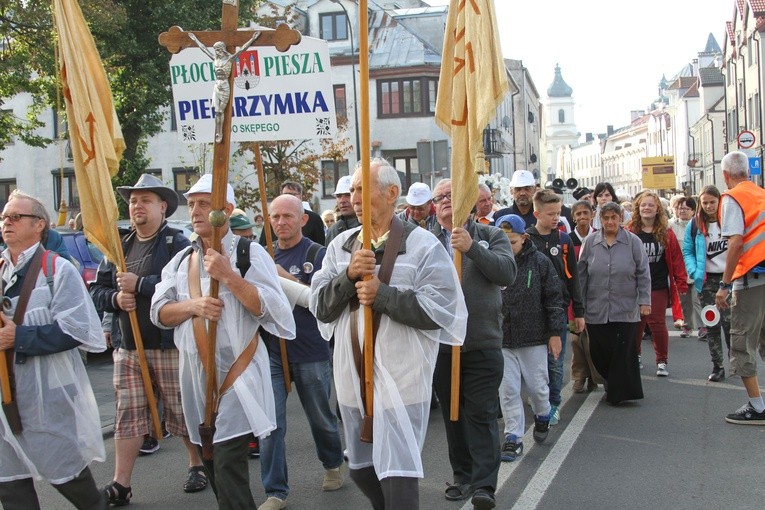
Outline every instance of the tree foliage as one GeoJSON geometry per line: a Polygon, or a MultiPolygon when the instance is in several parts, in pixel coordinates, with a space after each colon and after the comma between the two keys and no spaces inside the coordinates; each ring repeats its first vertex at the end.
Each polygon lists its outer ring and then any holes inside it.
{"type": "MultiPolygon", "coordinates": [[[[160,131],[171,101],[169,70],[170,53],[158,44],[158,35],[176,24],[188,30],[215,30],[220,28],[221,2],[205,0],[78,0],[94,37],[111,84],[115,105],[127,147],[115,184],[132,183],[146,166],[145,145],[139,143],[160,131]]],[[[7,98],[23,92],[32,93],[34,106],[28,111],[26,120],[0,113],[0,151],[15,135],[31,145],[41,146],[50,140],[34,136],[32,131],[40,125],[36,119],[41,109],[57,105],[54,54],[55,34],[52,29],[50,2],[23,0],[4,0],[0,5],[0,97],[7,98]]],[[[254,8],[262,0],[240,0],[240,26],[253,19],[254,8]]]]}

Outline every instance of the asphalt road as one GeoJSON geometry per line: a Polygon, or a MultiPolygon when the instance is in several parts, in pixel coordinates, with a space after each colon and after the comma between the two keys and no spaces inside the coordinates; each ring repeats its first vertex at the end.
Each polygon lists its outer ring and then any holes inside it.
{"type": "MultiPolygon", "coordinates": [[[[765,457],[765,427],[727,425],[723,418],[746,401],[740,379],[727,379],[721,383],[710,383],[706,379],[711,367],[707,345],[695,337],[682,340],[677,332],[671,331],[669,358],[670,378],[656,378],[651,343],[643,342],[643,382],[645,399],[615,408],[604,403],[602,390],[588,394],[572,394],[567,375],[560,425],[553,427],[546,443],[535,446],[529,432],[525,440],[525,453],[515,462],[501,465],[497,495],[497,508],[518,510],[627,509],[765,509],[765,485],[762,480],[765,457]]],[[[341,490],[330,493],[321,492],[323,470],[316,457],[312,439],[297,396],[292,394],[288,403],[288,455],[291,491],[288,509],[369,509],[368,503],[349,479],[341,490]]],[[[186,471],[185,451],[177,437],[162,441],[159,453],[138,459],[133,479],[133,499],[129,508],[179,509],[186,510],[216,508],[212,490],[187,495],[181,490],[186,471]]],[[[432,413],[423,455],[426,478],[420,481],[421,509],[469,509],[473,506],[464,502],[446,502],[442,492],[451,474],[440,411],[432,413]]],[[[114,442],[107,438],[107,462],[92,465],[99,486],[111,481],[114,442]]],[[[70,507],[48,484],[38,484],[42,506],[48,510],[70,507]]],[[[251,487],[258,505],[266,499],[260,481],[259,459],[250,461],[251,487]]],[[[91,363],[93,371],[108,372],[107,358],[91,363]]]]}

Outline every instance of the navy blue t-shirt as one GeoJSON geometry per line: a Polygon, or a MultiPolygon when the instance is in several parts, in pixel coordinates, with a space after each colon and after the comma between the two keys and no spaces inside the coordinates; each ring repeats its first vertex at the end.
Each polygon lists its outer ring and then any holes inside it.
{"type": "MultiPolygon", "coordinates": [[[[323,339],[318,329],[316,320],[309,310],[300,306],[295,306],[293,313],[296,326],[296,339],[286,342],[289,363],[298,363],[324,361],[330,359],[329,342],[323,339]]],[[[304,236],[299,243],[293,247],[285,250],[279,249],[277,244],[274,245],[274,258],[277,263],[304,284],[309,285],[313,276],[321,267],[326,250],[322,245],[314,260],[306,260],[308,250],[314,242],[304,236]]],[[[277,338],[268,335],[267,341],[268,349],[272,356],[279,356],[279,343],[277,338]]]]}

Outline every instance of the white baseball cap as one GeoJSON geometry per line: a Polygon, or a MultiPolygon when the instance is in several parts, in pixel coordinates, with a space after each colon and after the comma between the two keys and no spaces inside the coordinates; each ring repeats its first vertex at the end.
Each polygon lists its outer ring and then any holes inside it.
{"type": "Polygon", "coordinates": [[[532,173],[527,170],[517,170],[513,173],[510,185],[511,188],[533,186],[537,185],[535,179],[532,173]]]}
{"type": "MultiPolygon", "coordinates": [[[[212,193],[212,174],[205,174],[183,195],[188,199],[189,195],[197,193],[212,193]]],[[[226,201],[236,207],[236,204],[234,190],[230,183],[227,183],[227,188],[226,201]]]]}
{"type": "Polygon", "coordinates": [[[351,175],[347,175],[342,177],[338,181],[336,186],[336,190],[334,191],[333,195],[344,194],[350,194],[351,175]]]}
{"type": "Polygon", "coordinates": [[[428,185],[424,183],[418,182],[412,184],[409,188],[406,198],[407,203],[412,206],[419,206],[428,202],[432,197],[431,191],[428,185]]]}

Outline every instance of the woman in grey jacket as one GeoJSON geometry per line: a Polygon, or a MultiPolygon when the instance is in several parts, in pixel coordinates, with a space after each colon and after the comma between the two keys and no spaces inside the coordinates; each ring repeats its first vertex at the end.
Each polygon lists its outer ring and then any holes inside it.
{"type": "Polygon", "coordinates": [[[600,209],[601,230],[595,232],[585,239],[578,264],[579,278],[585,305],[585,320],[590,340],[590,353],[596,369],[604,377],[607,401],[612,404],[643,398],[634,334],[641,317],[650,314],[651,281],[648,261],[641,239],[621,227],[623,212],[620,205],[610,202],[600,209]]]}

